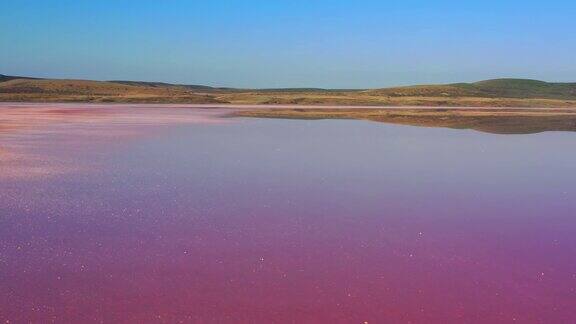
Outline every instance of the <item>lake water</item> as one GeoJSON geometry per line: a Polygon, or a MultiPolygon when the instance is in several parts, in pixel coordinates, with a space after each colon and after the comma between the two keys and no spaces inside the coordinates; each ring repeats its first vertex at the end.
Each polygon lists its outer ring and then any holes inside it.
{"type": "Polygon", "coordinates": [[[554,132],[526,135],[497,135],[465,130],[403,126],[363,121],[339,120],[308,121],[265,119],[222,118],[227,109],[195,109],[179,107],[3,104],[0,108],[0,322],[119,323],[576,323],[576,133],[554,132]]]}

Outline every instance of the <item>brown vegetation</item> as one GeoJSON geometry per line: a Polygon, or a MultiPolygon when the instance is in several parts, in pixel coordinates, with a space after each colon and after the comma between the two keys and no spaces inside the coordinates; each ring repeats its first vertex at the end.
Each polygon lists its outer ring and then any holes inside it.
{"type": "Polygon", "coordinates": [[[0,83],[0,101],[29,102],[107,102],[160,103],[222,103],[212,95],[197,93],[184,89],[173,87],[136,86],[110,82],[78,80],[46,80],[24,79],[15,79],[0,83]]]}
{"type": "Polygon", "coordinates": [[[500,79],[467,84],[431,85],[379,89],[357,90],[297,89],[241,89],[221,88],[193,85],[180,85],[155,82],[70,80],[38,79],[4,76],[0,76],[0,101],[27,102],[104,102],[127,103],[176,103],[209,104],[223,103],[234,104],[262,104],[317,105],[414,106],[451,107],[576,107],[576,85],[569,83],[549,83],[531,80],[500,79]]]}

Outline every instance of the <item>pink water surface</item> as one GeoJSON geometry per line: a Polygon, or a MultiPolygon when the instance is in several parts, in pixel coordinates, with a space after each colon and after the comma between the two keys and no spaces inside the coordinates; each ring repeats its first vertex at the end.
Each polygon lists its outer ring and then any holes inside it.
{"type": "Polygon", "coordinates": [[[0,108],[0,322],[15,323],[508,323],[576,323],[576,189],[576,135],[570,132],[504,136],[467,131],[412,127],[360,121],[312,121],[220,118],[227,110],[177,107],[13,105],[0,108]]]}

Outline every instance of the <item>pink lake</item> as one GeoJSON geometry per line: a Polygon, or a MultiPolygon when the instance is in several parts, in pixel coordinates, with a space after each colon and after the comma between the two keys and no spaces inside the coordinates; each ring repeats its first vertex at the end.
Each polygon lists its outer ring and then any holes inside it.
{"type": "Polygon", "coordinates": [[[293,120],[226,118],[227,108],[143,105],[0,104],[0,323],[516,323],[576,323],[576,149],[576,133],[554,132],[526,135],[496,135],[472,131],[404,126],[354,120],[293,120]]]}

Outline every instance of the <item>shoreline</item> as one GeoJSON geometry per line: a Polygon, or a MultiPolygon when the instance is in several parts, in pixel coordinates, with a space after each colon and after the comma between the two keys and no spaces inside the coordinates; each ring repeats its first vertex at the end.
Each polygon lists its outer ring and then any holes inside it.
{"type": "Polygon", "coordinates": [[[383,110],[449,110],[454,111],[461,110],[472,111],[476,110],[487,111],[498,111],[503,112],[508,110],[545,111],[552,111],[557,110],[568,111],[572,110],[576,112],[576,106],[571,107],[557,106],[538,106],[533,107],[513,106],[508,107],[492,106],[438,106],[400,105],[383,106],[365,105],[337,105],[331,104],[319,105],[279,104],[261,104],[205,103],[198,104],[192,103],[188,104],[184,103],[142,103],[120,102],[73,102],[65,101],[61,102],[13,101],[0,101],[0,108],[8,106],[36,106],[45,107],[51,105],[80,106],[109,107],[131,107],[156,108],[160,107],[171,108],[191,108],[206,109],[210,108],[221,109],[256,110],[337,110],[341,111],[350,110],[372,110],[376,111],[383,110]]]}

